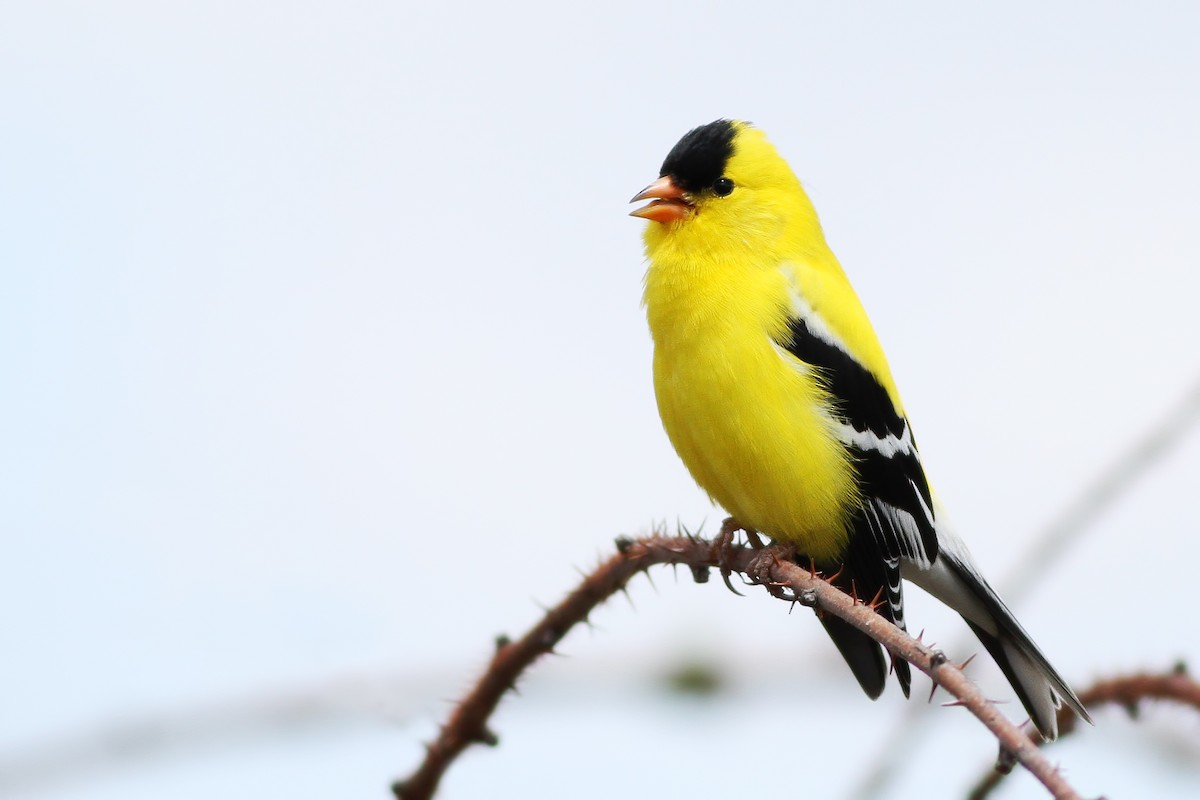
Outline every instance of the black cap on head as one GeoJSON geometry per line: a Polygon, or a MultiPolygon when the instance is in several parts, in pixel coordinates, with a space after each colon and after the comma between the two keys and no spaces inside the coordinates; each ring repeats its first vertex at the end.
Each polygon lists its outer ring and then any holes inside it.
{"type": "Polygon", "coordinates": [[[723,175],[728,161],[733,151],[732,141],[736,132],[733,121],[720,119],[711,123],[695,128],[682,137],[666,157],[660,171],[660,177],[669,175],[680,187],[689,192],[699,191],[710,186],[723,175]]]}

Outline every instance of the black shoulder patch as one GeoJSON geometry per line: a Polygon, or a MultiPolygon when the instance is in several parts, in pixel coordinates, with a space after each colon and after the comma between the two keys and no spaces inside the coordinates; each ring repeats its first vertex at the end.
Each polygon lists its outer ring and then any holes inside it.
{"type": "Polygon", "coordinates": [[[721,119],[691,130],[683,136],[666,157],[660,171],[660,177],[670,175],[678,185],[688,192],[696,192],[708,187],[723,175],[728,161],[733,151],[732,141],[736,132],[733,121],[721,119]]]}
{"type": "Polygon", "coordinates": [[[902,436],[906,422],[896,411],[887,392],[874,376],[842,349],[814,334],[804,319],[796,317],[790,321],[790,341],[780,343],[800,360],[816,368],[828,391],[837,405],[835,412],[858,430],[869,430],[878,436],[902,436]]]}
{"type": "Polygon", "coordinates": [[[912,451],[884,452],[847,445],[852,454],[863,504],[851,524],[855,534],[875,539],[882,553],[891,558],[904,556],[920,560],[936,558],[938,548],[936,532],[930,515],[933,504],[932,496],[906,420],[897,413],[886,390],[867,369],[838,346],[815,334],[802,317],[791,319],[787,342],[778,342],[796,358],[813,368],[831,398],[833,414],[859,433],[868,432],[881,439],[901,440],[906,434],[913,443],[912,451]],[[887,514],[879,514],[880,504],[911,516],[916,531],[908,531],[887,514]]]}

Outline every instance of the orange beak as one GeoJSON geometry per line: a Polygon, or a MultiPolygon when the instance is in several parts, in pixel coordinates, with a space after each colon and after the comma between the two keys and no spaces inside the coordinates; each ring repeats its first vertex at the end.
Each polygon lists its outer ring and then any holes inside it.
{"type": "Polygon", "coordinates": [[[663,176],[648,186],[632,198],[630,202],[636,202],[647,199],[651,199],[650,203],[631,212],[630,215],[665,224],[685,219],[692,213],[692,205],[687,201],[685,192],[673,182],[669,176],[663,176]]]}

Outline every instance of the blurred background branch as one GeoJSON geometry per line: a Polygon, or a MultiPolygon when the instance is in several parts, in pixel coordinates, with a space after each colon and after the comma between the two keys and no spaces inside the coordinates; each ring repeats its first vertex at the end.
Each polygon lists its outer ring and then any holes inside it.
{"type": "MultiPolygon", "coordinates": [[[[1200,711],[1200,684],[1188,675],[1184,665],[1177,665],[1171,672],[1164,674],[1145,673],[1099,681],[1078,694],[1080,699],[1090,712],[1103,705],[1117,705],[1125,709],[1132,719],[1138,717],[1142,703],[1149,700],[1173,702],[1200,711]]],[[[968,800],[986,800],[1011,772],[1012,763],[1003,757],[984,775],[968,795],[968,800]]],[[[1060,737],[1068,735],[1077,730],[1077,717],[1065,707],[1060,709],[1058,717],[1060,737]]],[[[1026,729],[1032,733],[1032,727],[1027,725],[1026,729]]]]}

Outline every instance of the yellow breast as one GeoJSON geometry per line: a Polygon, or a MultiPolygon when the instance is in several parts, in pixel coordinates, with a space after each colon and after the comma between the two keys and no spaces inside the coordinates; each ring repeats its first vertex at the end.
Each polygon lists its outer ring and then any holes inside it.
{"type": "Polygon", "coordinates": [[[846,542],[849,507],[855,498],[853,469],[845,449],[833,435],[827,413],[829,397],[797,361],[773,344],[784,339],[791,302],[788,281],[777,265],[717,263],[676,254],[669,246],[658,248],[646,277],[645,303],[655,344],[654,380],[659,411],[668,436],[697,483],[742,524],[792,544],[817,560],[836,559],[846,542]]]}

